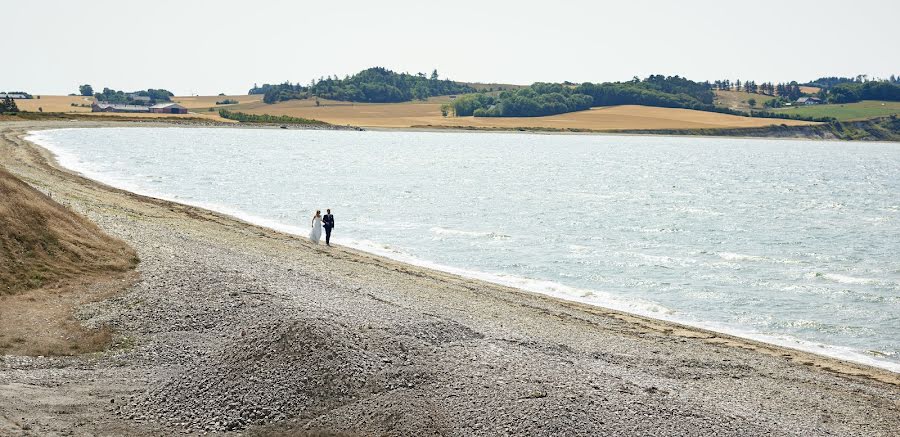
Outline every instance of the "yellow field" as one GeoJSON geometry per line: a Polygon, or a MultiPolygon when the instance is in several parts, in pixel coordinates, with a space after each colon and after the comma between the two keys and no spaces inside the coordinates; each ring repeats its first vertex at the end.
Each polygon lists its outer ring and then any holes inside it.
{"type": "Polygon", "coordinates": [[[443,117],[440,112],[440,103],[418,102],[387,104],[357,104],[320,100],[321,106],[316,107],[313,100],[294,100],[271,105],[261,103],[237,106],[233,110],[258,114],[285,115],[319,120],[338,125],[349,125],[367,127],[387,127],[396,128],[416,126],[441,126],[499,128],[539,128],[605,130],[632,129],[684,129],[707,128],[757,127],[776,124],[799,125],[812,123],[794,120],[753,118],[693,110],[630,105],[595,108],[590,110],[544,117],[443,117]]]}
{"type": "Polygon", "coordinates": [[[807,94],[815,94],[819,92],[821,88],[809,86],[799,86],[801,92],[807,94]]]}
{"type": "Polygon", "coordinates": [[[51,96],[41,95],[40,99],[36,98],[30,99],[16,99],[15,102],[17,106],[21,111],[38,112],[40,107],[45,112],[91,112],[90,104],[95,100],[91,97],[75,96],[51,96]],[[72,102],[78,105],[84,104],[88,107],[75,106],[71,106],[72,102]]]}
{"type": "Polygon", "coordinates": [[[233,95],[231,96],[177,96],[172,98],[172,101],[181,105],[191,110],[196,109],[206,109],[210,107],[214,107],[229,108],[235,105],[216,105],[215,101],[222,101],[226,99],[233,100],[237,100],[241,104],[253,103],[262,101],[262,95],[233,95]]]}
{"type": "MultiPolygon", "coordinates": [[[[42,96],[38,99],[16,101],[21,110],[36,111],[40,106],[47,112],[77,112],[99,117],[123,117],[156,118],[162,117],[197,118],[231,122],[219,117],[217,109],[221,108],[255,114],[285,115],[319,120],[333,124],[367,127],[400,128],[419,126],[438,126],[492,128],[540,128],[597,130],[684,129],[757,127],[778,124],[795,125],[812,124],[808,122],[793,120],[753,118],[693,110],[630,105],[595,108],[590,110],[544,117],[442,117],[440,110],[441,105],[452,100],[445,96],[431,98],[425,101],[383,104],[340,102],[321,99],[318,107],[314,99],[286,101],[271,105],[263,103],[260,95],[240,96],[179,96],[172,99],[192,111],[184,115],[137,113],[90,113],[90,108],[72,107],[71,102],[88,104],[90,99],[78,96],[42,96]],[[239,104],[215,105],[215,101],[226,99],[238,100],[239,104]]],[[[747,93],[725,92],[743,100],[746,106],[747,93]]],[[[757,98],[758,105],[762,104],[761,98],[757,98]]]]}
{"type": "Polygon", "coordinates": [[[746,112],[752,109],[748,102],[749,99],[756,99],[756,105],[752,108],[761,109],[766,101],[774,99],[776,97],[754,93],[749,93],[741,91],[735,91],[715,90],[715,101],[717,106],[721,106],[746,112]]]}

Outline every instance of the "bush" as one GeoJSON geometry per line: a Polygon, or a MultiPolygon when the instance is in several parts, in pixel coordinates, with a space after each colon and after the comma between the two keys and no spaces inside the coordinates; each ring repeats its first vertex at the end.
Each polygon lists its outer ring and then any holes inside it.
{"type": "Polygon", "coordinates": [[[239,112],[235,112],[221,109],[218,114],[223,118],[246,123],[260,123],[283,124],[323,125],[328,125],[330,124],[317,120],[285,116],[277,116],[265,114],[250,114],[239,112]]]}

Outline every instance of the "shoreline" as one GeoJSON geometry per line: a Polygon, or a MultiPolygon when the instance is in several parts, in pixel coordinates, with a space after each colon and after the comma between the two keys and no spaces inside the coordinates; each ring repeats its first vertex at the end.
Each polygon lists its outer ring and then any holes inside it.
{"type": "MultiPolygon", "coordinates": [[[[597,305],[566,296],[558,292],[543,291],[514,284],[516,279],[542,282],[572,290],[577,290],[570,286],[539,279],[515,277],[505,281],[496,274],[471,270],[466,268],[439,264],[412,256],[393,256],[388,250],[367,249],[350,238],[338,238],[335,245],[391,260],[406,266],[414,266],[458,276],[469,280],[482,281],[495,285],[600,309],[604,311],[612,311],[658,323],[671,323],[682,329],[697,329],[705,333],[733,337],[740,340],[756,342],[768,346],[784,348],[817,356],[867,366],[894,373],[900,378],[900,363],[879,360],[862,352],[839,346],[819,343],[792,337],[784,337],[741,330],[735,327],[724,327],[718,330],[701,321],[693,322],[652,314],[648,311],[628,310],[626,304],[611,306],[597,305]],[[843,353],[852,356],[819,352],[815,348],[847,349],[843,353]]],[[[234,220],[273,231],[288,234],[298,238],[305,238],[305,234],[288,225],[226,206],[207,203],[202,201],[192,202],[144,191],[134,187],[122,187],[101,179],[102,175],[87,176],[83,171],[59,163],[59,150],[28,138],[38,131],[29,131],[24,139],[32,145],[50,153],[51,165],[59,169],[101,184],[138,196],[148,197],[192,207],[224,215],[234,220]]],[[[614,300],[604,304],[615,304],[614,300]]],[[[224,126],[238,128],[242,126],[224,126]]],[[[185,128],[179,125],[172,127],[185,128]]],[[[399,129],[385,129],[390,131],[399,129]]]]}
{"type": "MultiPolygon", "coordinates": [[[[848,347],[821,343],[785,335],[766,334],[742,329],[734,326],[715,326],[710,322],[685,320],[677,317],[667,317],[665,313],[641,308],[617,296],[610,295],[599,304],[580,299],[577,295],[582,289],[548,280],[522,277],[503,277],[495,273],[472,270],[467,268],[441,264],[406,254],[399,254],[377,248],[379,241],[372,245],[367,245],[348,237],[335,238],[336,245],[389,259],[395,262],[450,274],[471,280],[487,282],[496,285],[598,308],[602,310],[619,312],[629,316],[643,318],[662,323],[673,323],[682,328],[697,329],[714,334],[728,336],[776,347],[780,347],[828,358],[872,367],[892,372],[900,377],[900,363],[880,359],[874,354],[870,355],[861,350],[852,349],[848,347]]],[[[39,138],[33,138],[39,131],[28,131],[24,140],[52,154],[52,165],[80,177],[140,196],[144,196],[198,208],[225,215],[235,220],[274,231],[288,234],[298,238],[305,238],[305,232],[299,228],[224,205],[219,205],[201,201],[187,201],[136,187],[125,186],[76,166],[72,163],[66,165],[61,162],[61,151],[57,146],[39,142],[39,138]]],[[[586,291],[605,294],[602,290],[591,290],[586,291]]],[[[654,302],[646,302],[652,306],[660,306],[654,302]]]]}
{"type": "MultiPolygon", "coordinates": [[[[300,125],[269,123],[226,122],[196,117],[181,119],[151,118],[136,119],[122,116],[120,121],[111,115],[103,119],[99,116],[80,116],[67,113],[59,113],[61,118],[52,119],[53,113],[46,113],[47,120],[33,119],[8,120],[14,122],[43,122],[64,121],[105,125],[122,125],[172,127],[239,128],[248,129],[333,130],[389,132],[395,131],[408,132],[494,133],[515,134],[622,136],[626,137],[699,138],[711,138],[760,140],[819,141],[854,143],[900,143],[900,139],[848,139],[831,136],[815,137],[809,134],[785,135],[754,135],[724,134],[715,131],[728,131],[778,129],[779,125],[750,128],[723,128],[647,129],[616,129],[604,130],[551,128],[455,126],[425,125],[401,126],[329,125],[325,128],[314,125],[300,125]]],[[[842,123],[852,124],[868,122],[875,119],[850,120],[842,123]]]]}
{"type": "MultiPolygon", "coordinates": [[[[731,430],[733,434],[786,433],[785,422],[796,432],[888,435],[900,422],[895,410],[900,397],[900,373],[771,344],[542,295],[404,263],[341,246],[328,251],[294,236],[209,210],[136,194],[85,178],[54,163],[50,152],[20,139],[29,131],[64,127],[92,127],[100,124],[32,123],[0,126],[0,150],[12,152],[0,161],[12,173],[89,217],[139,249],[142,261],[138,268],[143,279],[125,296],[87,311],[138,343],[134,350],[111,350],[92,365],[105,366],[105,357],[123,364],[121,382],[146,374],[127,389],[107,382],[111,369],[95,382],[75,378],[65,384],[92,387],[102,383],[118,396],[129,391],[138,396],[125,404],[126,416],[107,413],[93,427],[122,422],[164,433],[172,423],[190,430],[226,430],[228,425],[202,422],[210,411],[230,417],[222,399],[181,411],[165,410],[170,402],[194,402],[170,390],[194,394],[193,375],[220,371],[217,362],[256,343],[266,344],[268,325],[256,326],[263,318],[280,327],[283,319],[309,313],[305,323],[343,334],[322,343],[353,364],[359,361],[364,375],[386,371],[406,382],[402,389],[376,382],[375,393],[349,388],[352,398],[339,398],[341,407],[296,422],[328,428],[383,432],[374,422],[362,428],[351,428],[352,420],[393,401],[403,417],[428,417],[449,427],[487,436],[490,429],[472,427],[472,421],[501,424],[495,412],[507,408],[528,410],[530,417],[543,417],[543,426],[516,419],[506,425],[523,433],[545,431],[550,415],[562,408],[576,408],[579,412],[566,420],[564,429],[584,430],[653,429],[731,430]],[[177,341],[155,326],[169,322],[154,314],[183,314],[176,331],[188,333],[182,365],[157,364],[157,347],[177,341]],[[244,308],[263,308],[248,322],[240,316],[204,308],[220,301],[229,306],[236,300],[244,308]],[[412,407],[423,395],[434,405],[453,414],[437,417],[412,407]],[[228,339],[220,358],[193,364],[197,359],[193,349],[217,351],[222,338],[228,339]],[[587,401],[631,406],[618,414],[611,407],[584,409],[587,401]],[[661,415],[648,420],[645,411],[668,411],[681,411],[674,421],[661,415]],[[470,395],[461,400],[451,391],[461,385],[470,395]],[[826,408],[834,419],[822,422],[816,412],[826,408]],[[466,413],[465,406],[480,405],[479,413],[466,413]],[[530,410],[522,399],[530,399],[541,408],[530,410]],[[704,418],[699,428],[687,411],[704,418]],[[190,285],[199,277],[215,285],[190,285]],[[854,390],[864,390],[871,395],[862,401],[854,390]],[[365,362],[372,350],[383,358],[365,362]],[[373,349],[359,349],[356,343],[378,345],[373,349]],[[571,401],[567,394],[576,394],[582,401],[571,401]],[[327,262],[329,275],[318,270],[327,262]],[[782,395],[766,402],[773,391],[782,395]],[[812,406],[801,399],[816,399],[812,406]]],[[[0,401],[19,397],[7,384],[19,381],[4,368],[67,373],[40,369],[45,359],[4,361],[0,356],[0,401]]],[[[52,416],[40,419],[63,426],[69,418],[52,416]]],[[[313,363],[293,363],[313,375],[317,370],[313,363]]],[[[307,417],[291,403],[284,411],[307,417]]],[[[393,429],[417,430],[399,421],[393,429]]],[[[232,399],[230,390],[215,395],[232,399]]],[[[238,375],[235,382],[250,384],[238,375]]]]}

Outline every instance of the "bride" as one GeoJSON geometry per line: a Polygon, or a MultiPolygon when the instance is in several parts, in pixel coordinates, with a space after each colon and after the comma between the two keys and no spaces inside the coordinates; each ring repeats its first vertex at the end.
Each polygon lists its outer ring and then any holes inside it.
{"type": "Polygon", "coordinates": [[[312,219],[311,226],[311,230],[309,236],[310,240],[317,245],[319,243],[322,231],[322,218],[320,212],[320,210],[316,210],[314,217],[312,219]]]}

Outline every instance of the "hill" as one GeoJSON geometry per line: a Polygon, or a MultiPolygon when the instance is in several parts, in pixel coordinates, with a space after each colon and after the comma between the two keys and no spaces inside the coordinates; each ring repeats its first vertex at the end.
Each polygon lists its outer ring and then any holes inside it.
{"type": "Polygon", "coordinates": [[[772,111],[785,114],[794,114],[809,117],[832,117],[841,121],[858,120],[895,115],[900,115],[900,102],[882,101],[867,100],[853,103],[812,105],[804,106],[796,106],[779,108],[772,111]]]}
{"type": "Polygon", "coordinates": [[[475,92],[474,88],[446,79],[440,80],[437,70],[433,71],[430,76],[420,73],[413,75],[406,73],[397,73],[382,67],[373,67],[342,79],[330,76],[321,78],[307,86],[288,82],[274,85],[268,84],[250,89],[249,94],[263,94],[265,103],[274,103],[282,101],[315,97],[342,101],[383,103],[422,100],[435,96],[459,94],[475,92]]]}
{"type": "Polygon", "coordinates": [[[739,91],[715,90],[715,98],[714,102],[716,106],[726,108],[737,111],[748,112],[753,109],[760,109],[764,107],[765,102],[776,99],[776,97],[757,93],[750,93],[739,91]],[[755,101],[755,105],[751,106],[749,103],[751,99],[755,101]]]}
{"type": "Polygon", "coordinates": [[[708,83],[699,83],[677,76],[652,75],[642,80],[636,79],[626,82],[586,83],[580,85],[549,83],[535,83],[530,86],[501,92],[497,95],[479,94],[463,96],[453,101],[448,108],[455,116],[498,117],[527,117],[544,116],[579,111],[594,107],[624,105],[635,105],[706,110],[722,112],[723,110],[713,105],[714,95],[708,83]]]}
{"type": "Polygon", "coordinates": [[[541,117],[444,117],[441,112],[442,105],[454,100],[447,97],[436,97],[423,102],[392,103],[388,104],[354,103],[324,100],[317,106],[313,100],[294,100],[268,105],[261,102],[234,106],[231,110],[254,114],[283,115],[318,120],[337,125],[349,125],[365,127],[392,128],[435,126],[467,128],[530,129],[613,130],[628,129],[680,129],[738,127],[755,127],[779,124],[796,125],[813,124],[805,121],[745,117],[720,113],[673,108],[668,108],[628,105],[593,108],[589,110],[541,117]]]}
{"type": "Polygon", "coordinates": [[[134,251],[123,242],[105,234],[96,225],[66,208],[0,168],[0,239],[0,353],[64,354],[102,348],[109,337],[108,333],[85,330],[71,316],[75,305],[86,300],[84,281],[102,280],[125,273],[136,265],[137,259],[134,251]]]}

